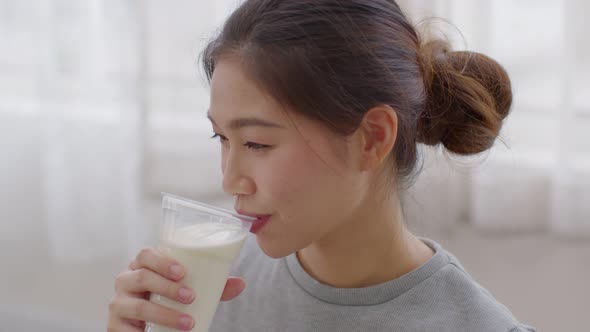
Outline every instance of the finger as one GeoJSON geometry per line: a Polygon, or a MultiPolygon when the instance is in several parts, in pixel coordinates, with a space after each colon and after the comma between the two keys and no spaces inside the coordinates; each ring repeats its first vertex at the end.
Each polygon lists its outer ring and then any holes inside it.
{"type": "Polygon", "coordinates": [[[184,331],[192,329],[194,325],[194,321],[191,316],[186,314],[177,312],[164,306],[150,302],[146,300],[122,296],[112,301],[111,312],[115,313],[120,317],[125,319],[138,320],[146,322],[152,322],[156,324],[184,331]]]}
{"type": "Polygon", "coordinates": [[[135,270],[139,268],[134,264],[136,264],[136,260],[137,256],[135,256],[131,258],[128,265],[128,269],[133,270],[135,270]]]}
{"type": "Polygon", "coordinates": [[[107,330],[109,332],[143,332],[144,328],[139,327],[123,322],[122,322],[115,327],[108,327],[107,330]]]}
{"type": "Polygon", "coordinates": [[[145,323],[141,321],[137,320],[130,320],[122,319],[118,316],[116,312],[112,310],[114,307],[112,301],[108,309],[112,312],[109,313],[109,322],[107,326],[107,332],[117,332],[140,331],[144,331],[145,327],[145,323]]]}
{"type": "Polygon", "coordinates": [[[137,270],[142,268],[146,268],[158,273],[159,274],[173,280],[179,280],[183,278],[185,274],[185,269],[181,264],[165,255],[159,251],[152,248],[145,248],[140,251],[135,260],[130,263],[129,268],[132,270],[137,270]]]}
{"type": "Polygon", "coordinates": [[[227,281],[224,289],[222,294],[221,301],[228,301],[233,299],[242,293],[242,292],[245,288],[245,283],[243,279],[234,277],[230,277],[227,281]]]}
{"type": "Polygon", "coordinates": [[[189,287],[165,278],[148,269],[140,269],[142,270],[131,271],[127,273],[120,285],[120,289],[130,293],[141,294],[147,292],[158,294],[177,301],[187,304],[191,303],[195,297],[194,291],[189,287]]]}
{"type": "Polygon", "coordinates": [[[133,326],[136,327],[140,328],[142,332],[144,330],[146,325],[144,321],[136,320],[128,319],[130,320],[126,320],[128,324],[133,326]]]}

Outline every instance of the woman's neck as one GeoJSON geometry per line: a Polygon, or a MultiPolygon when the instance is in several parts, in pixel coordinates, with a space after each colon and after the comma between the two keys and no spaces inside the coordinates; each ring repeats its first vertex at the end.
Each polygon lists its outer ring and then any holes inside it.
{"type": "Polygon", "coordinates": [[[395,279],[419,267],[432,257],[433,251],[403,226],[399,198],[380,206],[367,206],[360,211],[341,226],[320,240],[297,252],[297,256],[304,269],[318,281],[331,286],[341,288],[359,288],[378,284],[395,279]]]}

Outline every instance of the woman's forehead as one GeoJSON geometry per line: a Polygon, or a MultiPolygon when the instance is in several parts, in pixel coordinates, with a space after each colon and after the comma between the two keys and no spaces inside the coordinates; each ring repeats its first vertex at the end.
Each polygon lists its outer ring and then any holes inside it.
{"type": "Polygon", "coordinates": [[[344,141],[343,137],[334,133],[323,124],[300,113],[279,102],[263,90],[248,77],[239,60],[234,57],[226,58],[221,59],[217,64],[212,79],[212,90],[209,116],[219,123],[228,123],[237,119],[250,117],[268,121],[278,124],[286,129],[296,131],[295,134],[312,144],[320,144],[329,142],[330,145],[340,146],[344,141]]]}
{"type": "Polygon", "coordinates": [[[287,109],[282,104],[278,102],[251,80],[246,75],[239,61],[229,58],[225,58],[217,63],[211,82],[211,102],[209,114],[215,119],[240,116],[241,117],[257,117],[276,122],[280,122],[284,127],[288,125],[287,109]]]}

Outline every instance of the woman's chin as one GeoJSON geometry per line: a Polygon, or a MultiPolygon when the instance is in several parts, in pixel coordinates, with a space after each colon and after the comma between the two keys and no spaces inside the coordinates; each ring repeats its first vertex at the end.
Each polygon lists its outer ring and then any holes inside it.
{"type": "Polygon", "coordinates": [[[285,245],[284,241],[279,241],[275,239],[271,239],[265,238],[263,234],[258,233],[260,234],[256,234],[257,243],[260,248],[266,256],[276,259],[285,257],[291,254],[297,250],[285,245]]]}

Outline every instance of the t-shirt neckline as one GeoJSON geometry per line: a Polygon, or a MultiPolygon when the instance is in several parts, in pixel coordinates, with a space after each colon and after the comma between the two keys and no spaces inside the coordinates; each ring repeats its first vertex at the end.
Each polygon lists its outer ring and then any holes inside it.
{"type": "Polygon", "coordinates": [[[424,264],[412,271],[400,277],[381,284],[360,288],[338,288],[321,283],[308,274],[301,265],[295,253],[284,258],[287,268],[295,282],[305,291],[312,296],[322,301],[337,305],[352,306],[365,306],[381,304],[392,300],[411,289],[437,272],[451,261],[449,257],[439,244],[432,240],[425,238],[419,238],[434,251],[434,255],[424,264]]]}

